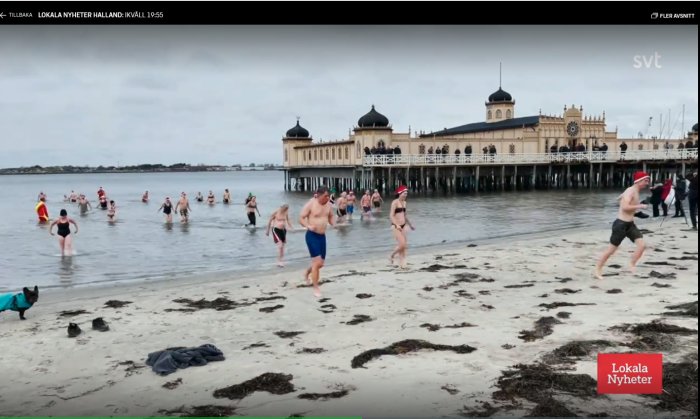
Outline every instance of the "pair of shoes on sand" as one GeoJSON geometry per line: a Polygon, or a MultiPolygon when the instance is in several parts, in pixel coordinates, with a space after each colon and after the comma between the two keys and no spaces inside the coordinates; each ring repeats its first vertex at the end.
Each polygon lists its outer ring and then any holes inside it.
{"type": "MultiPolygon", "coordinates": [[[[92,320],[92,329],[104,332],[109,330],[109,326],[105,323],[102,317],[99,317],[92,320]]],[[[82,332],[81,328],[75,323],[69,323],[67,330],[68,336],[72,338],[77,336],[81,334],[82,332]]]]}

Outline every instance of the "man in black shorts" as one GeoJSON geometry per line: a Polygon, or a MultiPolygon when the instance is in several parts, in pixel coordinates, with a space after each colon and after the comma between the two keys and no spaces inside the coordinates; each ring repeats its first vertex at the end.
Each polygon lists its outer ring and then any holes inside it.
{"type": "Polygon", "coordinates": [[[639,192],[649,186],[650,180],[650,176],[644,172],[640,171],[634,174],[634,184],[625,190],[619,198],[620,204],[617,218],[613,223],[609,247],[601,256],[595,268],[594,275],[597,279],[602,279],[602,269],[609,257],[614,254],[624,239],[628,238],[635,243],[636,248],[630,261],[629,270],[634,273],[637,264],[644,251],[645,247],[643,236],[634,223],[634,216],[635,212],[641,209],[646,209],[647,205],[640,204],[639,192]]]}

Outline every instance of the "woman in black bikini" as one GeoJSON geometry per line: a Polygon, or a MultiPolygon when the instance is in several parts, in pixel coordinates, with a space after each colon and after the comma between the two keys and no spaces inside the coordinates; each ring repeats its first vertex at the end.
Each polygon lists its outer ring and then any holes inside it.
{"type": "Polygon", "coordinates": [[[261,215],[258,209],[257,205],[256,196],[251,196],[246,205],[246,210],[249,221],[250,222],[244,226],[248,227],[249,226],[256,227],[256,211],[259,217],[261,215]]]}
{"type": "Polygon", "coordinates": [[[394,257],[398,255],[400,259],[400,267],[405,270],[406,266],[406,258],[407,240],[405,228],[407,224],[412,230],[416,230],[406,216],[406,200],[408,193],[408,188],[405,186],[401,186],[396,190],[397,198],[393,200],[390,210],[391,227],[394,236],[397,242],[397,246],[390,255],[390,264],[394,265],[394,257]]]}
{"type": "Polygon", "coordinates": [[[78,226],[75,221],[67,216],[67,212],[65,209],[61,209],[59,218],[54,221],[50,226],[49,231],[51,235],[55,235],[52,231],[53,226],[57,225],[57,233],[59,237],[59,245],[61,249],[61,256],[69,255],[68,256],[72,255],[72,241],[70,227],[71,222],[75,227],[74,235],[78,233],[78,226]]]}

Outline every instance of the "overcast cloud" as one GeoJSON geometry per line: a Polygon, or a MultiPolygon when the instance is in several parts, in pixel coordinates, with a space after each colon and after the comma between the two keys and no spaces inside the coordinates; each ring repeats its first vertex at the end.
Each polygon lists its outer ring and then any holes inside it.
{"type": "Polygon", "coordinates": [[[659,113],[666,124],[670,108],[672,136],[681,136],[682,108],[685,104],[685,132],[698,120],[698,26],[482,26],[95,26],[0,26],[0,167],[67,165],[128,165],[144,163],[189,164],[281,163],[281,137],[295,124],[297,115],[315,139],[331,140],[347,138],[349,131],[374,103],[378,111],[387,116],[395,131],[431,131],[484,120],[486,97],[498,88],[498,65],[503,62],[503,88],[516,99],[516,116],[562,113],[564,105],[583,105],[585,114],[600,115],[605,110],[609,130],[619,129],[619,136],[630,137],[646,130],[649,116],[654,116],[649,133],[659,134],[659,113]],[[651,56],[661,56],[650,68],[634,68],[634,56],[651,56]]]}

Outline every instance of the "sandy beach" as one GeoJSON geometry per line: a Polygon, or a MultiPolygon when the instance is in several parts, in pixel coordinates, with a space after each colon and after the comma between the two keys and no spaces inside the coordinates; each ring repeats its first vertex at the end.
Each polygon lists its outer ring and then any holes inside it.
{"type": "Polygon", "coordinates": [[[640,222],[648,248],[634,275],[625,269],[634,246],[627,240],[610,260],[601,282],[592,278],[592,268],[609,240],[610,228],[584,232],[552,233],[549,237],[505,239],[487,244],[468,244],[420,252],[410,249],[408,270],[389,266],[387,257],[394,243],[387,243],[386,254],[371,255],[366,262],[347,264],[330,247],[327,267],[322,270],[322,299],[313,298],[311,288],[302,286],[302,271],[288,267],[262,277],[196,280],[44,292],[22,322],[14,311],[0,314],[0,352],[4,380],[0,381],[0,415],[46,416],[233,415],[407,417],[505,416],[593,416],[697,416],[698,238],[682,221],[668,219],[661,228],[657,220],[640,222]],[[598,395],[596,391],[596,357],[598,352],[647,352],[664,354],[665,374],[663,395],[598,395]],[[172,347],[195,347],[211,343],[223,352],[225,360],[178,370],[164,377],[144,364],[149,353],[172,347]],[[111,329],[104,332],[91,329],[91,320],[102,316],[111,329]],[[83,332],[76,338],[67,337],[68,322],[78,323],[83,332]]]}

